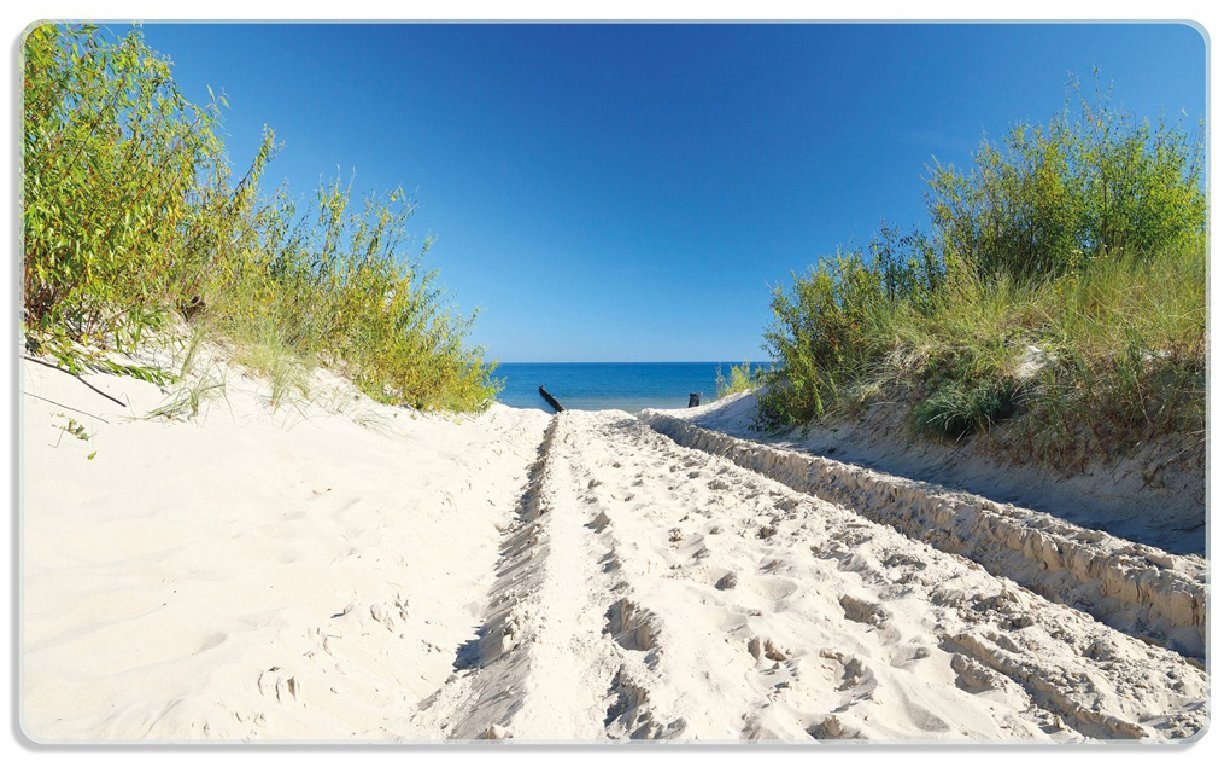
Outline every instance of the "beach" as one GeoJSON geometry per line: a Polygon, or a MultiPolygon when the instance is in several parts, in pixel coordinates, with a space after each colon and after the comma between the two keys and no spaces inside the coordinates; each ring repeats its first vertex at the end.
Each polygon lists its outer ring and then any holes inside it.
{"type": "Polygon", "coordinates": [[[733,419],[741,396],[692,410],[541,412],[495,404],[481,414],[427,414],[375,403],[334,375],[317,370],[309,398],[273,409],[268,384],[237,369],[196,415],[153,415],[171,394],[148,382],[102,374],[77,378],[28,360],[22,362],[21,728],[38,742],[192,740],[401,742],[447,740],[915,740],[1052,741],[1189,739],[1207,724],[1203,561],[985,499],[966,505],[955,491],[832,459],[800,465],[770,446],[699,425],[733,419]],[[989,537],[1001,539],[1002,553],[984,554],[989,537]]]}
{"type": "Polygon", "coordinates": [[[671,23],[447,21],[197,23],[45,19],[16,30],[18,257],[16,269],[14,738],[26,751],[176,746],[489,745],[699,744],[722,747],[890,745],[1080,747],[1189,745],[1205,736],[1211,717],[1211,450],[1208,36],[1200,21],[988,23],[691,22],[665,12],[671,23]]]}

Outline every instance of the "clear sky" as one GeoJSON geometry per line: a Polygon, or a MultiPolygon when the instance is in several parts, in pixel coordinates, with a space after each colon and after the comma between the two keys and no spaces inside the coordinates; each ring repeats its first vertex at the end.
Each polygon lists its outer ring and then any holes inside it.
{"type": "Polygon", "coordinates": [[[358,191],[404,186],[420,199],[411,233],[438,237],[429,259],[460,309],[482,308],[472,339],[500,361],[764,359],[761,335],[768,322],[770,289],[845,243],[865,242],[884,218],[905,228],[925,223],[922,176],[931,157],[965,165],[983,134],[996,139],[1019,120],[1044,120],[1061,107],[1069,72],[1090,86],[1093,66],[1121,104],[1144,116],[1205,118],[1205,42],[1197,30],[1181,25],[151,25],[144,27],[149,44],[173,58],[177,78],[188,94],[204,101],[206,83],[228,95],[227,144],[237,166],[250,159],[266,122],[286,144],[266,177],[272,185],[286,179],[296,195],[309,199],[322,177],[355,172],[358,191]]]}

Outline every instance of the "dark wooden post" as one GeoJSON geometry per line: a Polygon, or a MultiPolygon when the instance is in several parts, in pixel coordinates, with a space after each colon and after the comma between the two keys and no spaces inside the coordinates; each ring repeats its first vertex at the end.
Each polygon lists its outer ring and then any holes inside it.
{"type": "Polygon", "coordinates": [[[544,386],[540,385],[538,389],[540,396],[557,412],[563,412],[563,407],[556,398],[546,391],[544,386]]]}
{"type": "Polygon", "coordinates": [[[699,407],[700,403],[701,394],[694,392],[689,394],[689,398],[688,407],[699,407]]]}

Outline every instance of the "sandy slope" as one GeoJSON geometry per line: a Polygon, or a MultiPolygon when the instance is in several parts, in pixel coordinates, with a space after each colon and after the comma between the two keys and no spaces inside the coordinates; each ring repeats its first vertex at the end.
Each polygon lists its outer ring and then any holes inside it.
{"type": "Polygon", "coordinates": [[[548,416],[499,406],[481,418],[456,421],[377,406],[339,384],[316,405],[270,414],[261,384],[232,377],[227,401],[217,400],[199,421],[170,423],[133,419],[164,399],[151,384],[99,376],[91,381],[132,405],[122,409],[66,375],[25,361],[23,368],[23,584],[22,723],[27,734],[39,740],[238,738],[289,739],[391,739],[400,735],[416,703],[439,687],[451,672],[456,646],[471,636],[483,610],[503,527],[511,518],[548,416]],[[92,438],[85,443],[59,429],[71,418],[85,425],[92,438]]]}
{"type": "Polygon", "coordinates": [[[150,384],[100,377],[91,380],[132,405],[124,410],[59,372],[25,363],[22,706],[25,731],[38,739],[442,739],[955,739],[1066,740],[1189,737],[1207,721],[1205,671],[1173,651],[1153,646],[885,525],[715,456],[679,445],[626,413],[570,411],[556,417],[498,406],[480,417],[457,420],[409,414],[367,402],[337,380],[320,379],[329,394],[303,409],[269,413],[261,384],[238,379],[198,423],[129,420],[164,398],[150,384]],[[72,417],[93,435],[84,443],[60,430],[72,417]]]}

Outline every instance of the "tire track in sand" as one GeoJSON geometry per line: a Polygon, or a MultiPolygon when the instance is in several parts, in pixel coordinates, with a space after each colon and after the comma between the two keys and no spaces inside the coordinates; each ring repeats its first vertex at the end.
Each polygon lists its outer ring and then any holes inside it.
{"type": "Polygon", "coordinates": [[[483,629],[459,654],[455,677],[423,705],[411,724],[422,737],[542,739],[998,739],[1166,738],[1190,736],[1206,722],[1206,674],[1177,654],[1110,629],[1086,614],[1047,600],[957,555],[949,554],[813,496],[802,494],[722,458],[681,447],[621,412],[568,412],[554,417],[531,473],[519,519],[508,529],[483,629]]]}
{"type": "Polygon", "coordinates": [[[647,706],[656,717],[683,719],[685,738],[1067,739],[1162,738],[1190,736],[1206,722],[1206,674],[1179,654],[1119,632],[1074,609],[1050,601],[957,555],[946,553],[814,496],[802,494],[721,458],[682,447],[622,414],[603,412],[574,419],[578,439],[587,443],[587,470],[602,487],[597,497],[628,584],[640,605],[659,613],[660,669],[647,706]]]}
{"type": "Polygon", "coordinates": [[[606,539],[606,517],[595,508],[594,483],[582,461],[585,448],[571,419],[584,414],[569,412],[553,418],[531,471],[516,522],[506,529],[484,625],[474,639],[459,650],[455,672],[446,685],[422,703],[411,723],[414,735],[458,738],[542,740],[658,738],[676,733],[681,724],[660,724],[646,709],[658,653],[656,639],[658,617],[632,600],[621,572],[622,563],[606,539]]]}
{"type": "Polygon", "coordinates": [[[1204,559],[1191,555],[1178,555],[1079,526],[1049,514],[991,500],[975,494],[900,477],[816,455],[731,436],[664,413],[643,412],[641,421],[679,444],[725,458],[775,480],[792,489],[832,501],[943,551],[963,555],[985,566],[991,573],[1009,578],[1054,601],[1086,611],[1114,628],[1203,660],[1206,649],[1208,567],[1204,559]]]}

